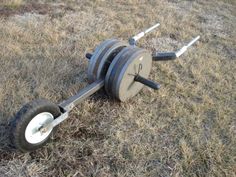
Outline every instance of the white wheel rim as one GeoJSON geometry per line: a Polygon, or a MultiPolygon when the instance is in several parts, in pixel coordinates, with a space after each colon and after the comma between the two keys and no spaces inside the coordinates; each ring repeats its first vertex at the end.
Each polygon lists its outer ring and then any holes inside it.
{"type": "Polygon", "coordinates": [[[37,144],[45,140],[50,134],[53,129],[54,128],[49,128],[45,131],[40,131],[40,127],[41,129],[44,125],[45,126],[54,120],[54,118],[52,114],[48,112],[44,112],[35,116],[29,123],[26,128],[25,133],[25,138],[27,142],[33,144],[37,144]]]}

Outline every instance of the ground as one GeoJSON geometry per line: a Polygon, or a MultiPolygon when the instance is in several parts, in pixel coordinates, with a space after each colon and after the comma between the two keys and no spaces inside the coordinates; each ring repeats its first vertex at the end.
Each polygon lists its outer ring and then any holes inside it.
{"type": "Polygon", "coordinates": [[[236,176],[236,62],[236,4],[234,0],[141,0],[114,1],[96,0],[90,1],[68,0],[37,0],[2,0],[0,4],[0,104],[0,176],[102,176],[153,176],[236,176]],[[10,143],[8,123],[24,103],[39,98],[44,98],[57,103],[76,93],[80,89],[86,86],[88,61],[84,57],[86,52],[91,52],[102,41],[109,38],[118,38],[124,40],[157,22],[161,23],[159,29],[140,41],[138,45],[152,51],[166,51],[175,50],[197,35],[201,35],[201,40],[178,60],[165,62],[154,62],[150,78],[161,83],[161,88],[158,92],[145,87],[139,94],[125,103],[121,103],[106,96],[105,92],[101,91],[77,106],[72,112],[69,119],[60,125],[51,142],[46,146],[34,152],[24,154],[13,150],[10,143]]]}

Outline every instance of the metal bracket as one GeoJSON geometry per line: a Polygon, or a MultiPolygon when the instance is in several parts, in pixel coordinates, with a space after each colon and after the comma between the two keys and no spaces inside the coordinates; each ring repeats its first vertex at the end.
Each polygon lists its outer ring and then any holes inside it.
{"type": "Polygon", "coordinates": [[[68,118],[69,114],[68,110],[67,112],[66,112],[62,114],[51,122],[44,127],[44,126],[39,130],[43,133],[46,132],[51,129],[53,128],[68,118]]]}
{"type": "Polygon", "coordinates": [[[88,97],[95,93],[96,92],[104,86],[104,79],[99,79],[86,87],[80,91],[80,92],[75,95],[71,97],[59,104],[62,114],[44,127],[43,126],[40,130],[42,133],[47,131],[47,130],[52,128],[56,126],[68,118],[69,114],[69,113],[74,107],[74,106],[78,104],[88,97]]]}
{"type": "Polygon", "coordinates": [[[153,54],[153,60],[156,61],[171,60],[173,60],[179,57],[184,53],[188,50],[187,49],[200,39],[200,36],[198,36],[195,38],[189,43],[183,47],[179,50],[175,52],[157,52],[153,54]]]}

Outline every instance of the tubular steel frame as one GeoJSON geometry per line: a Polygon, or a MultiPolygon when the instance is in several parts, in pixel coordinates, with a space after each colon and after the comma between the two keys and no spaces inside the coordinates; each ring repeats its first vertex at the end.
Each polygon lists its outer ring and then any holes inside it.
{"type": "MultiPolygon", "coordinates": [[[[50,128],[52,128],[56,126],[68,118],[69,114],[70,111],[78,104],[99,90],[104,87],[105,82],[103,77],[103,79],[95,80],[92,84],[90,84],[81,90],[75,95],[60,103],[59,106],[62,112],[62,114],[49,124],[47,126],[43,127],[40,131],[44,131],[50,128]]],[[[198,36],[185,46],[180,49],[179,51],[175,52],[154,52],[152,56],[154,61],[171,60],[178,58],[180,56],[187,51],[187,49],[197,41],[201,38],[198,36]]],[[[143,37],[148,33],[160,26],[159,22],[153,26],[142,32],[134,36],[129,39],[129,44],[132,45],[136,45],[137,41],[143,37]]],[[[146,85],[152,85],[155,83],[154,82],[144,78],[140,77],[136,77],[134,81],[140,82],[146,85]]],[[[86,54],[87,59],[91,59],[92,55],[93,54],[86,54]]],[[[157,89],[159,88],[157,84],[157,89]]]]}

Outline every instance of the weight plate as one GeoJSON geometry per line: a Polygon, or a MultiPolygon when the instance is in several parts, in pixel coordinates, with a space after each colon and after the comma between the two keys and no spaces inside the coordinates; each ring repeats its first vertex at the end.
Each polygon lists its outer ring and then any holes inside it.
{"type": "Polygon", "coordinates": [[[152,58],[149,52],[143,49],[139,49],[132,53],[132,55],[125,61],[127,62],[122,63],[118,70],[116,72],[118,73],[118,77],[115,77],[113,81],[114,84],[116,84],[112,86],[115,87],[115,91],[113,93],[117,99],[118,98],[121,101],[125,101],[130,98],[134,96],[143,88],[143,84],[134,81],[134,79],[135,75],[139,73],[139,75],[147,79],[149,75],[151,70],[152,62],[152,58]]]}
{"type": "Polygon", "coordinates": [[[115,39],[109,39],[100,44],[95,50],[95,51],[91,59],[90,58],[90,62],[88,70],[88,77],[90,82],[92,82],[103,77],[105,77],[106,72],[110,64],[113,59],[122,49],[123,48],[128,45],[127,43],[119,41],[115,39]]]}
{"type": "Polygon", "coordinates": [[[110,95],[112,95],[112,84],[113,76],[115,73],[115,66],[119,60],[123,60],[123,59],[126,55],[130,49],[134,48],[133,46],[130,46],[123,48],[116,57],[115,57],[110,65],[106,74],[105,81],[105,88],[106,92],[110,95]]]}
{"type": "Polygon", "coordinates": [[[123,67],[124,63],[126,63],[133,54],[134,53],[138,50],[140,49],[136,47],[132,47],[134,48],[130,48],[124,56],[124,57],[121,58],[123,59],[118,60],[116,64],[115,66],[114,64],[114,74],[111,75],[111,88],[112,94],[115,98],[116,96],[116,84],[118,83],[116,83],[120,72],[123,67]]]}
{"type": "Polygon", "coordinates": [[[96,79],[104,78],[109,67],[109,66],[115,57],[122,49],[128,45],[127,43],[121,41],[117,41],[111,46],[110,47],[101,58],[102,59],[98,61],[99,64],[97,70],[97,75],[96,73],[97,78],[96,79]]]}
{"type": "Polygon", "coordinates": [[[99,45],[97,46],[89,62],[88,71],[88,76],[89,82],[93,82],[96,78],[95,70],[98,58],[103,56],[100,56],[103,54],[106,49],[107,46],[111,45],[111,43],[115,42],[115,39],[109,39],[104,41],[99,45]]]}

